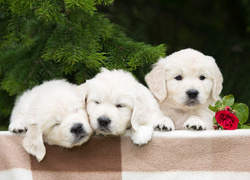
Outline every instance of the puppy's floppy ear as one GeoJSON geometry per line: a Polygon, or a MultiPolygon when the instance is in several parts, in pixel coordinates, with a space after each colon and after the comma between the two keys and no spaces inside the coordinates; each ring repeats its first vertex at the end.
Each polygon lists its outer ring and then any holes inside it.
{"type": "MultiPolygon", "coordinates": [[[[135,104],[133,110],[131,119],[132,131],[131,138],[133,142],[134,143],[140,145],[145,144],[149,141],[151,140],[153,132],[153,122],[152,117],[153,119],[153,113],[150,109],[151,102],[149,98],[147,98],[148,93],[141,96],[142,97],[137,97],[135,101],[135,104]]],[[[148,92],[150,97],[155,100],[151,93],[149,92],[148,92]]],[[[156,100],[155,103],[157,104],[156,100]]]]}
{"type": "Polygon", "coordinates": [[[142,104],[138,101],[139,102],[135,101],[135,103],[132,114],[131,119],[131,123],[132,127],[136,132],[137,130],[138,129],[140,125],[140,119],[142,114],[143,116],[143,110],[139,108],[139,105],[142,104]]]}
{"type": "Polygon", "coordinates": [[[212,97],[214,101],[217,101],[220,94],[222,90],[223,77],[221,72],[220,71],[220,70],[215,61],[215,59],[209,56],[206,56],[211,59],[212,62],[213,60],[214,68],[213,66],[214,72],[213,82],[212,97]]]}
{"type": "Polygon", "coordinates": [[[46,153],[46,150],[43,141],[43,135],[40,129],[37,124],[32,124],[28,127],[28,131],[27,131],[22,144],[24,148],[28,153],[34,155],[37,159],[39,163],[44,157],[46,153]]]}
{"type": "Polygon", "coordinates": [[[156,98],[161,102],[167,97],[167,93],[165,77],[165,70],[163,66],[161,64],[157,63],[150,72],[146,75],[145,80],[149,88],[156,98]]]}
{"type": "Polygon", "coordinates": [[[145,125],[149,122],[146,121],[151,118],[149,117],[148,117],[150,113],[150,110],[148,106],[147,107],[147,103],[151,103],[149,102],[144,102],[147,101],[147,97],[146,99],[143,97],[136,97],[135,103],[132,114],[131,119],[131,124],[134,130],[137,131],[140,125],[145,125]]]}

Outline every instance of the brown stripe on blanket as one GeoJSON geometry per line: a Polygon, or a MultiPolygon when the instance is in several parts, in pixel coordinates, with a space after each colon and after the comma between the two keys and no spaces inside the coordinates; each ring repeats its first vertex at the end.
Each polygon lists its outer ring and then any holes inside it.
{"type": "Polygon", "coordinates": [[[98,172],[98,171],[102,172],[109,171],[110,173],[115,172],[121,172],[121,152],[120,137],[109,137],[95,136],[86,143],[81,146],[72,148],[70,149],[62,148],[58,146],[52,146],[46,145],[47,152],[45,157],[39,164],[34,156],[31,160],[31,167],[34,176],[38,173],[33,171],[48,172],[82,172],[80,173],[89,172],[98,172]]]}
{"type": "Polygon", "coordinates": [[[1,135],[0,138],[0,145],[1,143],[0,152],[0,171],[2,171],[15,168],[21,168],[30,169],[30,162],[26,160],[30,159],[29,158],[29,154],[23,149],[22,144],[23,137],[22,136],[10,135],[1,135]]]}
{"type": "Polygon", "coordinates": [[[122,167],[123,171],[130,171],[134,172],[139,171],[145,172],[150,171],[150,172],[169,171],[233,171],[235,172],[250,171],[250,136],[246,137],[232,136],[230,137],[198,138],[171,138],[155,137],[146,145],[139,147],[132,144],[130,138],[123,138],[121,142],[122,148],[122,167]]]}

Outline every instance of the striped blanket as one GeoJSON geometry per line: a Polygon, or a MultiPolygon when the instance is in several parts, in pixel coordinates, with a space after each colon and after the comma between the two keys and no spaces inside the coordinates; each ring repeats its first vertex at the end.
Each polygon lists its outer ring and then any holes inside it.
{"type": "Polygon", "coordinates": [[[47,152],[45,158],[38,164],[36,158],[30,155],[22,148],[21,143],[23,136],[14,135],[8,132],[0,132],[0,179],[3,180],[33,180],[49,180],[53,179],[64,180],[85,179],[89,180],[93,179],[98,180],[117,180],[121,179],[126,180],[160,180],[171,179],[192,180],[199,179],[206,180],[215,179],[222,180],[235,179],[239,180],[250,179],[250,130],[236,130],[232,131],[200,131],[202,132],[189,131],[155,132],[152,140],[146,145],[140,147],[131,143],[129,130],[123,137],[110,137],[94,136],[84,145],[70,149],[62,148],[58,146],[52,146],[46,145],[47,152]]]}

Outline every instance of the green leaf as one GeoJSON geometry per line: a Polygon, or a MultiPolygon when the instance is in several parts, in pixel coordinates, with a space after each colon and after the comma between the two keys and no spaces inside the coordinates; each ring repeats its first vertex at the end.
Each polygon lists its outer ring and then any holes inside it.
{"type": "Polygon", "coordinates": [[[209,107],[208,108],[212,111],[216,113],[218,110],[219,109],[215,106],[209,105],[209,107]]]}
{"type": "Polygon", "coordinates": [[[230,107],[233,109],[240,103],[235,103],[230,107]]]}
{"type": "Polygon", "coordinates": [[[231,94],[227,96],[224,96],[222,100],[222,104],[223,108],[227,106],[232,106],[234,103],[234,96],[231,94]]]}
{"type": "Polygon", "coordinates": [[[236,110],[236,115],[239,119],[239,123],[243,125],[247,120],[249,115],[249,111],[248,106],[242,103],[237,104],[234,108],[235,112],[236,110]]]}
{"type": "Polygon", "coordinates": [[[215,104],[215,107],[220,108],[222,108],[222,103],[219,99],[215,104]]]}
{"type": "Polygon", "coordinates": [[[242,125],[241,128],[242,129],[250,129],[250,126],[246,125],[242,125]]]}

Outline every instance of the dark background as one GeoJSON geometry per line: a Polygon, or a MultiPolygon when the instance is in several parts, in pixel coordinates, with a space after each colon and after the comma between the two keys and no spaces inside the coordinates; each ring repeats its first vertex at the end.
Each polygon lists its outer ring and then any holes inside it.
{"type": "Polygon", "coordinates": [[[221,70],[224,77],[222,96],[230,94],[234,95],[237,102],[243,102],[250,106],[250,16],[250,2],[246,0],[208,0],[199,1],[193,0],[116,0],[113,5],[99,10],[106,14],[111,21],[121,26],[128,36],[135,40],[155,45],[163,43],[167,45],[167,54],[170,54],[181,49],[189,48],[197,49],[206,55],[213,56],[221,70]]]}

